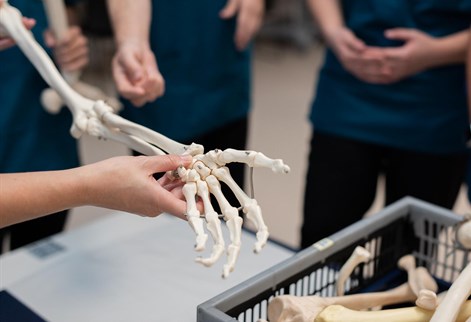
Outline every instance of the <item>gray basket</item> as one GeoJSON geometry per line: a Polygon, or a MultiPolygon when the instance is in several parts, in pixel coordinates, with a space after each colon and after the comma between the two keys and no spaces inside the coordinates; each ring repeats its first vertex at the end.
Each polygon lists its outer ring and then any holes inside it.
{"type": "Polygon", "coordinates": [[[397,260],[404,255],[411,253],[415,256],[417,265],[427,267],[436,280],[441,290],[447,289],[464,268],[470,259],[470,252],[460,247],[455,240],[456,228],[464,218],[450,211],[413,198],[407,197],[385,208],[375,215],[358,222],[298,253],[292,257],[240,284],[198,306],[197,311],[197,322],[244,321],[256,321],[260,318],[266,319],[267,303],[275,296],[286,294],[301,296],[314,295],[335,296],[335,282],[339,270],[351,254],[356,246],[362,246],[369,250],[373,257],[370,261],[357,267],[345,286],[346,293],[377,291],[387,289],[404,282],[407,278],[404,272],[397,268],[397,260]]]}

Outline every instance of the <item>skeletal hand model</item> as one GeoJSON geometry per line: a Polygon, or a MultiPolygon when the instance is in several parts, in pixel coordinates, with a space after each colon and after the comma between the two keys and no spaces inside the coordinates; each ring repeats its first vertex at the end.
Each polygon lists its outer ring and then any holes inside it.
{"type": "MultiPolygon", "coordinates": [[[[122,104],[116,98],[108,96],[100,89],[84,82],[80,81],[81,71],[62,71],[61,73],[70,86],[79,93],[90,99],[97,100],[104,100],[117,111],[122,108],[122,104]]],[[[69,27],[64,0],[43,0],[48,20],[50,27],[56,38],[60,41],[64,38],[69,27]]],[[[57,114],[65,103],[57,92],[52,88],[45,89],[41,96],[41,100],[42,104],[47,111],[53,114],[57,114]]]]}
{"type": "Polygon", "coordinates": [[[145,155],[182,154],[190,154],[195,158],[190,169],[179,168],[175,173],[186,183],[182,189],[188,205],[186,216],[190,225],[196,234],[196,243],[195,250],[202,251],[208,237],[204,230],[204,218],[207,223],[207,227],[214,241],[214,245],[210,258],[196,260],[206,266],[210,266],[218,260],[225,248],[219,216],[212,208],[209,198],[210,192],[216,197],[229,230],[231,242],[227,249],[228,260],[223,269],[223,277],[227,277],[234,267],[240,250],[242,219],[238,214],[238,209],[229,204],[221,191],[219,180],[229,186],[239,201],[248,220],[252,221],[257,230],[254,251],[258,253],[266,243],[269,234],[256,200],[248,197],[232,178],[225,164],[232,162],[245,163],[251,167],[267,167],[278,173],[288,173],[290,169],[279,159],[270,159],[261,153],[252,151],[224,150],[213,150],[204,154],[204,147],[197,144],[183,145],[147,128],[122,118],[114,113],[113,109],[102,101],[94,101],[81,95],[69,86],[46,53],[37,43],[31,33],[22,25],[22,14],[6,2],[0,8],[0,35],[11,36],[23,52],[36,68],[44,79],[61,97],[73,115],[72,136],[78,138],[84,133],[100,138],[117,141],[145,155]],[[202,199],[204,206],[204,215],[197,210],[195,199],[197,195],[202,199]]]}

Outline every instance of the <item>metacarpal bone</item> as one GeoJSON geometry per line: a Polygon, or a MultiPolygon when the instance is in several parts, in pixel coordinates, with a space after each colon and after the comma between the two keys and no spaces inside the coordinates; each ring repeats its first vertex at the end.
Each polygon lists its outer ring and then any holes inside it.
{"type": "Polygon", "coordinates": [[[225,245],[222,233],[221,227],[221,223],[216,212],[213,207],[210,200],[209,190],[206,182],[198,179],[197,184],[197,193],[203,202],[204,208],[205,219],[207,223],[207,228],[211,235],[213,239],[214,243],[211,255],[207,258],[198,257],[196,261],[208,267],[213,265],[220,257],[224,251],[225,245]]]}
{"type": "Polygon", "coordinates": [[[264,222],[262,215],[261,210],[256,200],[248,197],[245,192],[241,189],[230,175],[229,169],[226,167],[219,167],[221,168],[214,169],[212,173],[221,181],[225,183],[233,192],[240,203],[242,207],[242,211],[247,215],[247,219],[251,221],[254,224],[257,231],[256,234],[257,241],[254,246],[254,250],[257,254],[265,246],[269,235],[267,227],[264,222]]]}
{"type": "Polygon", "coordinates": [[[235,162],[244,163],[251,167],[262,167],[269,168],[273,171],[277,173],[288,173],[290,170],[289,166],[285,165],[281,159],[273,159],[269,158],[260,152],[252,151],[244,151],[232,149],[228,149],[224,150],[214,150],[210,153],[213,153],[212,157],[220,166],[224,165],[228,163],[235,162]]]}
{"type": "Polygon", "coordinates": [[[187,182],[182,189],[183,194],[187,202],[187,213],[186,213],[189,224],[196,234],[196,241],[195,250],[200,251],[204,250],[206,241],[208,237],[204,230],[203,225],[203,221],[200,217],[200,213],[196,206],[196,202],[197,186],[196,182],[187,182]]]}
{"type": "Polygon", "coordinates": [[[223,268],[223,278],[225,278],[234,270],[235,264],[239,254],[241,242],[241,234],[243,219],[239,216],[237,208],[230,205],[230,204],[223,194],[221,188],[220,183],[214,175],[209,175],[206,179],[209,190],[215,197],[219,205],[230,234],[230,238],[231,242],[228,247],[227,252],[227,261],[223,268]]]}

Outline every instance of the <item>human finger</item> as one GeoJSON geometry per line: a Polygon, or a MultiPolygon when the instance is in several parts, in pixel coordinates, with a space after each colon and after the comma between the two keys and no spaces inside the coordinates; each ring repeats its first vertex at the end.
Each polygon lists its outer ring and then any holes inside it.
{"type": "Polygon", "coordinates": [[[145,80],[142,86],[146,91],[147,95],[146,99],[150,102],[155,100],[159,97],[163,95],[165,91],[165,81],[159,70],[155,57],[151,52],[144,56],[143,61],[144,68],[146,73],[145,80]]]}
{"type": "Polygon", "coordinates": [[[157,156],[153,156],[149,157],[148,164],[151,173],[155,173],[164,172],[177,169],[180,166],[186,167],[190,165],[192,161],[193,157],[190,155],[184,155],[168,154],[170,155],[157,156]]]}
{"type": "Polygon", "coordinates": [[[231,18],[235,16],[238,10],[240,5],[240,1],[238,0],[228,0],[225,6],[219,13],[220,17],[223,19],[227,19],[231,18]]]}
{"type": "Polygon", "coordinates": [[[72,39],[66,42],[58,41],[55,50],[56,55],[60,55],[65,57],[72,56],[79,50],[84,49],[88,50],[88,40],[82,33],[78,34],[72,39]]]}
{"type": "Polygon", "coordinates": [[[412,39],[417,35],[417,31],[415,29],[405,28],[392,28],[394,29],[389,29],[384,32],[385,37],[392,40],[398,40],[407,41],[412,39]]]}
{"type": "Polygon", "coordinates": [[[113,58],[112,65],[112,72],[116,87],[120,95],[128,99],[133,100],[145,94],[144,89],[139,86],[135,86],[130,80],[125,70],[120,63],[117,58],[113,58]]]}

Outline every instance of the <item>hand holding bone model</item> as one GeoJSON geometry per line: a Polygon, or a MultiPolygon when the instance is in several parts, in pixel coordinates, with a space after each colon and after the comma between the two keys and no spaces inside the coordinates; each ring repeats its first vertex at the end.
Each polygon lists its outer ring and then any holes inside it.
{"type": "Polygon", "coordinates": [[[246,163],[249,167],[266,167],[277,173],[288,173],[290,169],[279,159],[271,159],[259,152],[232,150],[214,150],[204,153],[204,147],[197,144],[183,145],[147,128],[116,115],[112,107],[101,101],[94,101],[79,94],[66,82],[43,49],[38,44],[32,35],[23,25],[21,13],[6,2],[0,8],[0,35],[10,36],[36,68],[47,83],[59,94],[73,115],[72,136],[78,138],[84,133],[100,138],[117,141],[145,155],[186,154],[193,156],[193,161],[188,168],[180,167],[173,172],[174,177],[178,177],[186,183],[183,188],[183,193],[187,202],[186,216],[190,225],[196,234],[196,251],[203,250],[208,236],[204,230],[205,221],[214,242],[213,250],[209,258],[197,258],[198,262],[206,266],[214,264],[220,257],[225,249],[225,245],[221,230],[220,216],[214,211],[209,200],[209,193],[214,195],[221,208],[222,216],[230,232],[230,243],[227,249],[228,258],[223,270],[223,277],[227,277],[234,267],[240,250],[242,219],[238,214],[238,209],[229,203],[220,190],[220,181],[229,186],[237,198],[248,220],[252,221],[257,230],[254,251],[259,252],[266,243],[269,233],[263,219],[261,209],[256,200],[248,197],[232,178],[225,164],[232,162],[246,163]],[[196,206],[196,197],[202,198],[205,213],[201,214],[196,206]]]}

